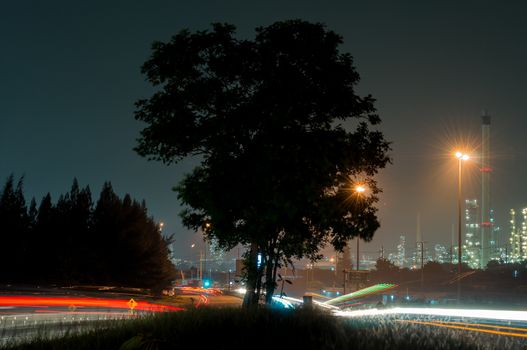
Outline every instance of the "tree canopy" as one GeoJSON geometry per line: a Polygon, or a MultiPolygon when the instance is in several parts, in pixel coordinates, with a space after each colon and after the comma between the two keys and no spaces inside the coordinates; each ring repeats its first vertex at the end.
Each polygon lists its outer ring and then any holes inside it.
{"type": "Polygon", "coordinates": [[[275,287],[277,267],[296,258],[306,257],[316,259],[321,248],[329,244],[340,250],[355,235],[369,241],[379,226],[374,205],[379,191],[373,176],[389,162],[389,144],[375,127],[380,122],[371,95],[360,96],[354,91],[359,79],[350,54],[340,52],[341,37],[321,24],[291,20],[256,29],[256,37],[252,40],[235,38],[235,27],[228,24],[212,24],[212,30],[193,32],[184,29],[167,42],[154,42],[150,59],[143,64],[142,71],[156,90],[152,97],[137,101],[136,119],[145,123],[136,150],[140,155],[169,164],[191,156],[198,156],[201,163],[175,188],[186,209],[181,213],[185,226],[195,229],[211,224],[205,235],[217,239],[222,248],[229,249],[240,243],[250,247],[247,257],[248,299],[256,302],[264,273],[269,303],[275,287]],[[370,191],[363,195],[352,192],[353,186],[360,182],[366,183],[370,191]],[[255,265],[258,253],[262,258],[262,267],[255,265]]]}

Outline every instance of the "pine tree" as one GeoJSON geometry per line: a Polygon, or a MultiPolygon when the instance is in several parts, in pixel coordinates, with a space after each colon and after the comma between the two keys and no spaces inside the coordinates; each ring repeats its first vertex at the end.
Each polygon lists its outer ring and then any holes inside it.
{"type": "Polygon", "coordinates": [[[56,223],[56,209],[53,205],[50,193],[47,193],[41,201],[39,207],[33,234],[34,256],[33,260],[35,261],[33,268],[33,273],[36,282],[45,281],[49,281],[55,276],[54,272],[57,267],[56,261],[53,257],[53,254],[55,241],[53,237],[55,233],[56,223]]]}
{"type": "Polygon", "coordinates": [[[94,210],[92,220],[92,232],[88,239],[87,243],[90,248],[92,265],[91,267],[92,273],[96,277],[100,283],[112,283],[114,274],[113,257],[116,253],[114,250],[118,245],[118,241],[117,232],[118,228],[116,218],[120,211],[120,201],[117,195],[116,195],[110,182],[104,183],[94,210]]]}
{"type": "Polygon", "coordinates": [[[23,194],[23,177],[20,178],[15,189],[14,184],[14,175],[10,175],[5,184],[0,197],[0,238],[2,242],[2,254],[0,254],[0,280],[7,282],[21,280],[24,275],[25,259],[27,259],[26,239],[29,226],[26,203],[23,194]]]}

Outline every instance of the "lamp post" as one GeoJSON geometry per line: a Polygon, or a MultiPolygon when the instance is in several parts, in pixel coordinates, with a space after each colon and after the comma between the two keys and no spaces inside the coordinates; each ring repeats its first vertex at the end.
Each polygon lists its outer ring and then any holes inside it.
{"type": "MultiPolygon", "coordinates": [[[[211,225],[210,222],[206,222],[202,230],[204,242],[205,243],[204,254],[204,261],[205,277],[206,279],[207,269],[207,257],[208,243],[206,239],[206,232],[211,229],[211,225]]],[[[209,271],[209,279],[211,278],[211,274],[209,271]]]]}
{"type": "MultiPolygon", "coordinates": [[[[359,246],[360,238],[361,237],[357,236],[357,243],[356,262],[356,269],[357,271],[360,270],[360,265],[359,250],[359,246]]],[[[366,191],[366,187],[363,185],[357,185],[354,190],[356,194],[361,195],[366,191]]]]}
{"type": "Polygon", "coordinates": [[[462,268],[462,245],[461,228],[462,202],[461,198],[462,188],[462,162],[470,159],[469,155],[458,151],[454,154],[458,160],[458,191],[457,195],[458,209],[458,274],[461,274],[462,268]]]}
{"type": "MultiPolygon", "coordinates": [[[[200,248],[199,255],[199,263],[198,265],[198,260],[196,260],[196,270],[197,268],[196,275],[196,279],[202,280],[202,251],[200,248]]],[[[192,243],[190,247],[192,249],[196,247],[196,243],[192,243]]],[[[196,257],[193,250],[192,256],[193,258],[192,259],[196,258],[196,257]]],[[[193,279],[192,276],[192,269],[191,272],[191,280],[193,279]]]]}

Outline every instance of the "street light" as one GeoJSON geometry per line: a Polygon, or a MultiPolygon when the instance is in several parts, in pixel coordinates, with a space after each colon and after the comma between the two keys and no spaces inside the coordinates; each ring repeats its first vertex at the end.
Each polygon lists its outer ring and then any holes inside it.
{"type": "Polygon", "coordinates": [[[462,210],[461,206],[462,200],[461,202],[462,184],[462,162],[470,159],[470,155],[457,151],[454,156],[458,159],[458,192],[457,196],[458,204],[458,274],[461,274],[462,266],[462,247],[461,226],[461,220],[462,210]]]}
{"type": "MultiPolygon", "coordinates": [[[[197,270],[197,274],[196,279],[202,280],[202,269],[203,271],[202,264],[202,251],[200,248],[199,257],[199,265],[197,264],[195,264],[199,266],[196,266],[197,270]]],[[[193,248],[197,247],[196,246],[195,242],[194,244],[193,242],[190,247],[193,248]]],[[[192,268],[191,270],[191,280],[192,278],[192,268]]],[[[194,257],[194,252],[192,255],[193,259],[194,257]]]]}
{"type": "MultiPolygon", "coordinates": [[[[362,184],[359,184],[354,187],[354,191],[357,195],[361,195],[365,193],[366,190],[366,186],[362,184]]],[[[360,238],[361,237],[357,236],[357,246],[356,265],[356,270],[358,271],[360,268],[359,249],[359,246],[360,238]]]]}
{"type": "MultiPolygon", "coordinates": [[[[207,270],[207,250],[209,249],[207,239],[206,241],[206,236],[207,232],[211,229],[212,226],[210,222],[206,221],[208,222],[205,222],[202,228],[202,233],[204,241],[205,246],[204,249],[204,258],[203,267],[205,272],[205,276],[206,278],[207,270]]],[[[210,270],[209,273],[209,279],[212,279],[211,272],[210,270]]]]}
{"type": "Polygon", "coordinates": [[[358,185],[356,185],[354,189],[356,193],[360,194],[365,192],[366,191],[366,187],[364,185],[360,184],[358,185]]]}

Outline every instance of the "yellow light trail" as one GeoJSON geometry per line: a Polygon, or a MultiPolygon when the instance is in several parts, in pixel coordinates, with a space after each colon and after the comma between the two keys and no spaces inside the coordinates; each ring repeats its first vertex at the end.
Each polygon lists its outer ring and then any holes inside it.
{"type": "MultiPolygon", "coordinates": [[[[433,326],[454,329],[466,330],[492,334],[501,335],[520,337],[527,338],[527,333],[520,333],[506,332],[494,330],[477,328],[464,326],[457,326],[453,325],[445,324],[445,322],[427,322],[423,321],[403,320],[398,320],[398,322],[404,322],[414,324],[428,325],[433,326]]],[[[496,328],[501,328],[506,329],[502,327],[496,326],[496,328]]],[[[523,331],[527,332],[527,329],[523,329],[523,331]]]]}
{"type": "Polygon", "coordinates": [[[501,329],[514,330],[523,332],[527,332],[527,328],[512,327],[499,325],[484,324],[476,323],[455,322],[451,321],[434,321],[437,322],[447,324],[461,325],[465,325],[469,324],[472,326],[474,326],[486,328],[494,328],[501,329]]]}

